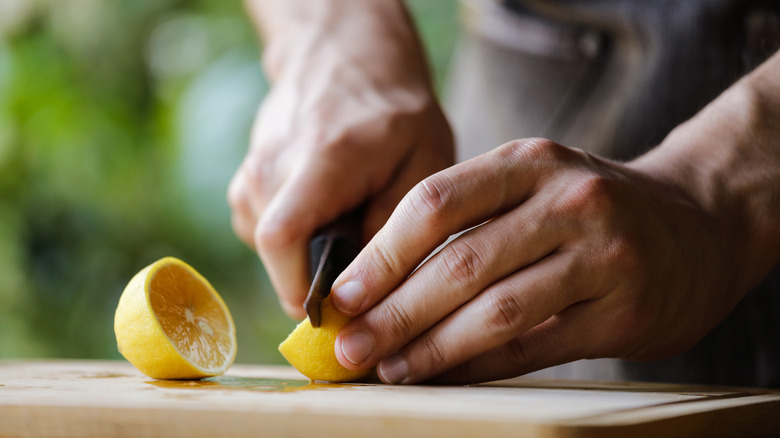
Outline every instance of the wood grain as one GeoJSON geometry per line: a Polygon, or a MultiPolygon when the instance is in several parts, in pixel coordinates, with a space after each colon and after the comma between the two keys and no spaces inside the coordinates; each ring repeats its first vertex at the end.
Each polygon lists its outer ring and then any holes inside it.
{"type": "Polygon", "coordinates": [[[369,436],[403,438],[438,436],[459,437],[475,436],[572,437],[609,436],[655,437],[720,436],[763,436],[780,434],[780,392],[747,389],[635,383],[605,383],[519,379],[465,387],[399,386],[367,384],[345,385],[310,383],[291,368],[267,366],[234,366],[226,376],[205,381],[156,381],[143,376],[125,362],[89,361],[0,361],[0,437],[96,437],[100,436],[139,437],[283,436],[308,438],[369,436]]]}

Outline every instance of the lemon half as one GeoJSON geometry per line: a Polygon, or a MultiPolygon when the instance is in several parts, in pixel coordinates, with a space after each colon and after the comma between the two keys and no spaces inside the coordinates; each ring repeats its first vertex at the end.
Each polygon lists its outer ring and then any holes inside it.
{"type": "Polygon", "coordinates": [[[335,355],[335,343],[337,335],[340,329],[349,322],[350,318],[339,313],[332,305],[329,296],[322,303],[322,312],[321,325],[318,329],[313,327],[308,318],[301,322],[289,336],[280,344],[278,349],[289,363],[309,379],[334,382],[348,382],[365,380],[374,374],[374,370],[362,370],[356,371],[345,368],[339,363],[335,355]]]}
{"type": "Polygon", "coordinates": [[[234,322],[225,303],[207,280],[186,263],[173,257],[166,257],[151,264],[134,276],[122,293],[115,315],[114,328],[120,353],[140,371],[150,377],[158,379],[193,379],[224,374],[234,361],[237,349],[234,322]]]}

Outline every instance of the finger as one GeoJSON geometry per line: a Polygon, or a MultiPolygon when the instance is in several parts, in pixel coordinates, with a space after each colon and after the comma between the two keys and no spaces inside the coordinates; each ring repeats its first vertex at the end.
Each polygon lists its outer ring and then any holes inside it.
{"type": "Polygon", "coordinates": [[[234,212],[231,216],[231,225],[234,232],[238,238],[250,247],[254,249],[254,234],[255,222],[249,219],[248,215],[234,212]]]}
{"type": "Polygon", "coordinates": [[[257,220],[257,218],[252,210],[247,198],[248,194],[246,186],[246,181],[243,172],[239,171],[233,178],[228,188],[227,197],[231,212],[231,223],[235,234],[245,243],[254,249],[254,230],[257,220]]]}
{"type": "MultiPolygon", "coordinates": [[[[337,341],[337,356],[344,366],[359,368],[370,366],[399,349],[494,283],[550,254],[568,238],[568,230],[555,221],[545,219],[545,200],[535,197],[514,210],[499,217],[456,238],[425,263],[400,286],[372,309],[343,328],[337,341]],[[369,339],[373,340],[373,344],[354,340],[369,339]],[[504,236],[514,236],[510,240],[504,236]]],[[[468,327],[475,327],[471,320],[468,327]]]]}
{"type": "Polygon", "coordinates": [[[573,304],[593,296],[593,292],[581,264],[577,262],[573,252],[555,253],[524,269],[494,284],[433,328],[415,339],[401,350],[380,362],[378,369],[380,378],[387,383],[412,383],[426,380],[470,359],[502,345],[541,323],[573,304]]]}
{"type": "Polygon", "coordinates": [[[436,174],[420,183],[406,195],[384,226],[345,271],[334,283],[333,293],[335,306],[345,314],[356,315],[371,307],[405,279],[431,252],[451,235],[476,225],[524,201],[540,181],[541,170],[555,160],[552,153],[538,151],[564,147],[540,140],[524,140],[506,144],[492,152],[452,167],[436,174]]]}
{"type": "Polygon", "coordinates": [[[279,297],[288,313],[295,317],[304,317],[303,304],[308,290],[310,279],[308,257],[308,242],[315,230],[355,206],[363,194],[343,173],[337,174],[334,164],[303,162],[285,182],[268,205],[257,225],[254,236],[255,245],[279,297]],[[345,190],[344,186],[352,188],[345,190]]]}
{"type": "Polygon", "coordinates": [[[284,163],[280,163],[272,157],[250,150],[232,179],[228,188],[228,200],[233,214],[231,220],[235,233],[250,247],[255,248],[254,235],[258,220],[264,211],[273,193],[284,180],[286,174],[284,170],[288,167],[284,163]],[[278,164],[277,169],[270,168],[270,163],[278,164]]]}
{"type": "Polygon", "coordinates": [[[598,316],[594,317],[593,307],[597,307],[594,302],[589,301],[575,304],[512,340],[463,363],[442,374],[429,382],[445,384],[460,384],[475,383],[510,378],[564,363],[598,355],[593,353],[601,349],[599,336],[593,336],[598,330],[598,316]]]}

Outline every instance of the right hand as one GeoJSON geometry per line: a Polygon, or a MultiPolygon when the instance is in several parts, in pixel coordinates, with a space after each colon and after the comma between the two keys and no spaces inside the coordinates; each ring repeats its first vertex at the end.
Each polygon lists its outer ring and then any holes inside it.
{"type": "Polygon", "coordinates": [[[277,70],[273,88],[261,106],[254,124],[249,152],[231,182],[228,192],[234,232],[259,253],[286,313],[295,318],[305,317],[303,305],[309,286],[308,241],[316,229],[364,203],[363,241],[367,242],[382,226],[402,197],[420,180],[452,164],[454,159],[453,140],[449,126],[435,98],[419,48],[416,44],[386,44],[373,48],[366,41],[345,41],[328,33],[303,34],[287,51],[268,44],[266,57],[274,53],[284,58],[284,66],[277,70]]]}

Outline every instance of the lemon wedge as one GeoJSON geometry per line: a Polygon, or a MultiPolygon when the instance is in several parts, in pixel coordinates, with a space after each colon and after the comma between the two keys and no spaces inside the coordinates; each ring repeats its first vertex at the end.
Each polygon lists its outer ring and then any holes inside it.
{"type": "Polygon", "coordinates": [[[120,353],[140,371],[150,377],[158,379],[193,379],[224,374],[234,361],[237,349],[234,323],[227,307],[210,283],[185,262],[172,257],[165,257],[149,265],[134,276],[122,293],[115,315],[114,328],[120,353]]]}
{"type": "Polygon", "coordinates": [[[279,346],[279,351],[290,364],[309,379],[334,382],[350,382],[364,380],[373,375],[374,370],[364,370],[356,371],[345,368],[337,361],[335,354],[335,343],[337,335],[340,329],[349,322],[350,318],[339,313],[332,305],[329,297],[322,301],[322,320],[319,328],[314,328],[307,317],[294,330],[279,346]]]}

